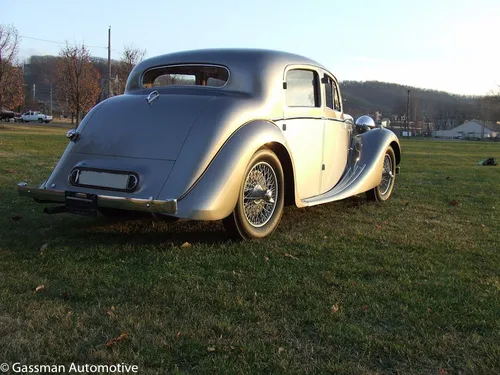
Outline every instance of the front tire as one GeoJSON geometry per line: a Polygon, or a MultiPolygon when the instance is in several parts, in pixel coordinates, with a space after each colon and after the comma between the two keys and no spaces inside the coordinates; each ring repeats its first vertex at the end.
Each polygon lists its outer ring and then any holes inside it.
{"type": "Polygon", "coordinates": [[[40,124],[44,122],[43,119],[39,118],[38,121],[40,124]]]}
{"type": "Polygon", "coordinates": [[[238,196],[238,200],[235,209],[228,217],[223,220],[224,225],[230,237],[236,239],[242,239],[263,238],[273,233],[276,229],[281,219],[284,205],[284,173],[280,162],[276,155],[269,149],[261,149],[254,154],[247,167],[244,173],[238,196]]]}
{"type": "Polygon", "coordinates": [[[383,202],[388,200],[391,196],[395,181],[396,173],[396,161],[395,154],[393,149],[390,145],[386,151],[384,157],[381,183],[376,187],[366,192],[366,196],[369,201],[383,202]]]}

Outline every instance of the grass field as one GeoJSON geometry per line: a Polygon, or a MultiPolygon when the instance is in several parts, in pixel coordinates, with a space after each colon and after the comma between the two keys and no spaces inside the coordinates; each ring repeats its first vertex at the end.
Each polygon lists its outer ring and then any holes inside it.
{"type": "Polygon", "coordinates": [[[124,222],[64,215],[43,215],[41,206],[16,194],[17,181],[40,183],[50,172],[67,144],[64,128],[4,126],[0,133],[0,362],[32,364],[101,364],[124,363],[138,365],[140,374],[308,374],[500,374],[500,167],[478,167],[478,160],[490,156],[500,159],[499,143],[403,140],[403,160],[392,200],[384,205],[369,204],[361,197],[306,209],[287,208],[278,231],[269,239],[239,243],[227,241],[221,223],[129,221],[124,222]]]}

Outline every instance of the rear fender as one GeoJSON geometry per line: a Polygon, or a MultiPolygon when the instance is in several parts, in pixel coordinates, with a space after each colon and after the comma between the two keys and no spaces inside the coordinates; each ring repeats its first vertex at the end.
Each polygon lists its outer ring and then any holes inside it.
{"type": "Polygon", "coordinates": [[[236,205],[245,170],[253,154],[260,148],[271,142],[280,144],[288,150],[286,142],[279,128],[271,122],[261,120],[248,123],[238,129],[228,140],[219,151],[206,170],[187,192],[178,198],[178,212],[176,217],[199,220],[219,220],[228,216],[233,210],[236,205]]]}

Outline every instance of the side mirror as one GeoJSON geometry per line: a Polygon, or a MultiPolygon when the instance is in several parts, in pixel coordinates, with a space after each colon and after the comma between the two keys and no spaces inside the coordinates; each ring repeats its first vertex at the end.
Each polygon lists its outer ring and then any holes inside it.
{"type": "Polygon", "coordinates": [[[356,119],[355,126],[358,132],[360,133],[364,133],[376,127],[375,121],[368,115],[364,115],[362,116],[361,116],[356,119]]]}

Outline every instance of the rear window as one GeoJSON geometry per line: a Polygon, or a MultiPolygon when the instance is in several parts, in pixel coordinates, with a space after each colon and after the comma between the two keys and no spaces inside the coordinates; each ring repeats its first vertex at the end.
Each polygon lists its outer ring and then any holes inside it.
{"type": "Polygon", "coordinates": [[[225,67],[208,65],[178,65],[174,66],[169,66],[154,68],[145,72],[142,81],[142,86],[146,88],[152,87],[175,86],[199,86],[222,87],[227,83],[229,76],[229,72],[225,67]]]}

